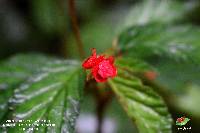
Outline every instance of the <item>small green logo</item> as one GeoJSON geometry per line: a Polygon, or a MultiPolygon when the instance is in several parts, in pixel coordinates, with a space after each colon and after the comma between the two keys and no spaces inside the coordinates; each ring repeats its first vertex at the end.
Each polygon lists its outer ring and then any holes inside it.
{"type": "Polygon", "coordinates": [[[176,125],[181,126],[187,125],[186,124],[189,120],[190,122],[190,119],[183,116],[184,117],[177,118],[176,123],[176,125]]]}

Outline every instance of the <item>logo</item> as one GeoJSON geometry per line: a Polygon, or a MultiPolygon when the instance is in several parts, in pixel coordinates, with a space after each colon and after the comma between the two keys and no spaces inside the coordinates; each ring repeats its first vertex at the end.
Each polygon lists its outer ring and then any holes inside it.
{"type": "Polygon", "coordinates": [[[178,130],[184,130],[182,131],[187,130],[191,130],[191,126],[185,126],[190,120],[190,119],[185,117],[184,115],[183,117],[177,118],[176,123],[177,127],[178,125],[178,130]]]}
{"type": "Polygon", "coordinates": [[[177,126],[182,126],[186,125],[189,120],[190,122],[190,119],[183,116],[184,117],[177,118],[176,123],[177,126]]]}

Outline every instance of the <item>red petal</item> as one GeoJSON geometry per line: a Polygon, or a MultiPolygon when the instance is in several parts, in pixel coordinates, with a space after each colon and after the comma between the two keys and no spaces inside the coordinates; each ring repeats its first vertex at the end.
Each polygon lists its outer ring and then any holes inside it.
{"type": "Polygon", "coordinates": [[[103,78],[97,73],[98,74],[94,77],[97,82],[104,82],[108,79],[107,78],[103,78]]]}
{"type": "Polygon", "coordinates": [[[96,53],[96,49],[93,48],[92,51],[92,55],[83,62],[82,67],[86,69],[90,69],[95,66],[100,62],[105,59],[104,56],[97,56],[96,53]]]}
{"type": "Polygon", "coordinates": [[[86,69],[89,69],[93,67],[94,65],[95,67],[96,62],[95,62],[97,58],[95,57],[97,56],[92,56],[88,58],[83,62],[82,67],[86,69]]]}
{"type": "Polygon", "coordinates": [[[112,65],[114,64],[111,64],[109,60],[103,60],[103,61],[99,63],[99,68],[98,72],[100,76],[101,74],[101,77],[105,78],[112,77],[116,76],[117,72],[116,68],[112,65]]]}
{"type": "Polygon", "coordinates": [[[115,57],[111,56],[109,57],[108,58],[109,61],[112,65],[114,62],[114,58],[115,57]]]}
{"type": "Polygon", "coordinates": [[[97,82],[104,82],[108,79],[107,78],[103,78],[102,76],[98,74],[99,66],[98,65],[94,67],[93,66],[92,72],[93,76],[97,82]]]}

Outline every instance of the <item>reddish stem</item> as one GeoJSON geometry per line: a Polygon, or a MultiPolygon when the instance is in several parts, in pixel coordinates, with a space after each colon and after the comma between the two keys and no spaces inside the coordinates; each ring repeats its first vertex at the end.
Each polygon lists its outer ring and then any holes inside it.
{"type": "Polygon", "coordinates": [[[83,43],[82,43],[79,29],[76,15],[75,1],[73,0],[68,0],[68,2],[69,14],[71,19],[73,30],[75,37],[79,52],[81,58],[83,59],[85,57],[85,53],[83,49],[83,43]]]}

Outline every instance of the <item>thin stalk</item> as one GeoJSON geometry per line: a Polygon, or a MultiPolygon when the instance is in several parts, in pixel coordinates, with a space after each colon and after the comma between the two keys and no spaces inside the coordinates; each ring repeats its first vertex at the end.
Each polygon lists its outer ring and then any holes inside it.
{"type": "Polygon", "coordinates": [[[97,89],[95,94],[96,102],[96,115],[97,113],[98,122],[97,133],[102,133],[102,127],[104,115],[106,108],[112,99],[113,95],[113,92],[110,90],[106,92],[101,92],[100,93],[99,88],[97,88],[98,90],[97,89]]]}
{"type": "Polygon", "coordinates": [[[102,127],[104,112],[105,108],[105,104],[100,101],[97,101],[97,106],[96,104],[97,108],[96,106],[96,111],[98,122],[97,133],[102,133],[102,127]]]}
{"type": "Polygon", "coordinates": [[[109,88],[108,87],[106,83],[106,87],[104,86],[103,88],[99,86],[98,87],[96,81],[92,80],[91,81],[86,83],[85,90],[88,93],[93,95],[96,103],[96,114],[98,122],[96,133],[100,133],[104,132],[102,131],[102,127],[104,116],[104,112],[105,114],[106,109],[110,103],[113,97],[113,92],[110,90],[104,90],[104,88],[109,88]]]}
{"type": "Polygon", "coordinates": [[[71,19],[73,31],[75,36],[76,42],[80,56],[81,60],[82,59],[85,57],[85,53],[83,48],[83,44],[81,38],[78,24],[76,15],[75,0],[68,0],[69,15],[71,19]]]}

